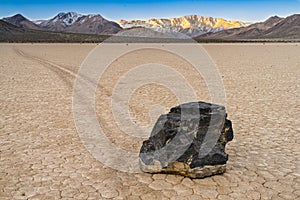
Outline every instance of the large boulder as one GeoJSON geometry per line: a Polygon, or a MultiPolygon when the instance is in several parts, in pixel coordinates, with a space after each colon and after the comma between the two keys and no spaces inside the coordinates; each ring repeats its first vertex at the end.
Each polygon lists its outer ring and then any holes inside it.
{"type": "Polygon", "coordinates": [[[225,144],[233,139],[233,133],[231,121],[227,119],[227,115],[224,106],[202,102],[191,102],[172,108],[168,114],[160,116],[154,127],[148,140],[144,141],[139,154],[141,170],[145,172],[154,173],[166,173],[177,174],[193,178],[201,178],[224,173],[226,169],[226,164],[228,157],[225,151],[225,144]]]}

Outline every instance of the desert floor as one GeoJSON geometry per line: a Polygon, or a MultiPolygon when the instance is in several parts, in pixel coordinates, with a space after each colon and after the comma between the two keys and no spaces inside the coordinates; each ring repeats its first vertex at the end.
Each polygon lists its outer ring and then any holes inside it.
{"type": "MultiPolygon", "coordinates": [[[[300,114],[300,44],[277,44],[207,44],[203,45],[217,66],[225,88],[228,118],[232,121],[235,139],[225,147],[229,156],[226,174],[197,180],[171,175],[121,172],[106,166],[96,159],[83,144],[77,132],[72,105],[74,81],[81,64],[88,54],[97,45],[91,44],[0,44],[0,199],[213,199],[300,199],[300,172],[299,168],[300,114]]],[[[198,100],[211,101],[204,81],[183,61],[171,55],[159,51],[146,49],[131,55],[123,56],[109,66],[99,81],[95,97],[95,111],[97,118],[107,137],[115,145],[129,152],[138,152],[144,139],[128,135],[118,127],[112,108],[113,90],[117,82],[126,87],[135,83],[137,78],[143,80],[143,75],[131,76],[126,80],[126,71],[130,71],[131,64],[137,65],[161,59],[169,65],[175,68],[193,87],[198,100]]],[[[163,84],[156,84],[145,78],[145,85],[136,88],[130,95],[128,111],[132,117],[132,122],[141,125],[153,125],[158,113],[162,114],[179,102],[177,94],[163,84]],[[158,104],[162,107],[152,107],[158,104]]],[[[176,81],[166,72],[166,80],[175,85],[176,81]]],[[[117,95],[122,96],[122,89],[117,95]]],[[[104,155],[109,160],[111,155],[104,155]]]]}

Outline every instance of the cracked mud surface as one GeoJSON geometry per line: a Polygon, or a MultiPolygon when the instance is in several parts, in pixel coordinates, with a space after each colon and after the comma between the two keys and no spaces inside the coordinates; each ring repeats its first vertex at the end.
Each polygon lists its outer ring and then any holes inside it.
{"type": "MultiPolygon", "coordinates": [[[[91,156],[79,139],[73,119],[72,110],[72,101],[73,83],[80,64],[95,45],[63,44],[42,44],[38,45],[24,44],[0,44],[0,199],[199,199],[300,199],[300,172],[299,168],[300,114],[299,104],[300,94],[300,44],[215,44],[203,45],[217,65],[223,80],[227,98],[227,111],[234,128],[235,139],[226,146],[229,157],[226,174],[197,180],[172,175],[156,174],[132,174],[120,172],[105,166],[91,156]]],[[[146,85],[141,89],[142,95],[138,89],[131,99],[131,111],[140,123],[146,123],[150,120],[143,112],[139,99],[149,97],[149,103],[156,101],[161,93],[168,94],[166,99],[160,100],[166,107],[177,103],[169,91],[152,85],[146,85]]],[[[117,130],[108,123],[102,123],[106,130],[111,130],[109,137],[115,144],[132,151],[139,151],[142,139],[134,140],[123,135],[118,138],[117,130]]],[[[100,89],[96,93],[96,110],[100,121],[110,114],[100,110],[109,99],[107,94],[100,89]]],[[[209,100],[204,91],[201,100],[209,100]]]]}

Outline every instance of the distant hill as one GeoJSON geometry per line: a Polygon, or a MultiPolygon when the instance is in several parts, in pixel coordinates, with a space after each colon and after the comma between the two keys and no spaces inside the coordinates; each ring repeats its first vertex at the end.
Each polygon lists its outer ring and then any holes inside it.
{"type": "Polygon", "coordinates": [[[275,25],[269,29],[264,32],[262,37],[265,38],[274,38],[293,39],[300,39],[300,14],[296,14],[288,17],[280,21],[275,25]]]}
{"type": "Polygon", "coordinates": [[[5,35],[9,35],[10,33],[10,35],[21,34],[25,32],[25,29],[21,28],[18,27],[5,21],[1,20],[0,21],[0,32],[1,36],[0,37],[5,35]]]}
{"type": "Polygon", "coordinates": [[[78,33],[95,34],[110,35],[114,34],[118,32],[123,29],[116,23],[111,21],[107,20],[100,15],[83,15],[73,12],[70,12],[66,13],[60,13],[51,19],[47,20],[40,20],[36,21],[36,25],[44,29],[45,30],[59,32],[78,33]]]}
{"type": "Polygon", "coordinates": [[[20,14],[17,14],[11,17],[3,18],[3,21],[7,22],[16,26],[20,28],[33,29],[38,30],[42,30],[42,28],[26,18],[20,14]]]}
{"type": "Polygon", "coordinates": [[[63,42],[101,42],[105,40],[108,36],[93,35],[85,34],[61,33],[58,33],[54,32],[44,31],[29,29],[18,27],[7,22],[2,20],[0,20],[0,42],[63,42]]]}
{"type": "Polygon", "coordinates": [[[208,33],[195,38],[195,39],[199,41],[204,40],[231,40],[250,39],[254,40],[267,39],[265,40],[274,39],[284,39],[289,40],[296,39],[300,39],[300,15],[296,14],[286,18],[282,18],[275,16],[268,19],[264,22],[256,23],[249,26],[240,28],[225,30],[215,33],[208,33]]]}

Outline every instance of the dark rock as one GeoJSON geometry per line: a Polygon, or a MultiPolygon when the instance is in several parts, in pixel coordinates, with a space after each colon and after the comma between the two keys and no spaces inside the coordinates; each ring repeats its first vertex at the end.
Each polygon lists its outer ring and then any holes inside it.
{"type": "Polygon", "coordinates": [[[142,171],[152,173],[165,173],[178,174],[192,178],[201,178],[218,174],[224,173],[226,169],[226,163],[229,157],[225,152],[225,144],[233,139],[233,132],[231,122],[227,117],[225,107],[213,104],[202,102],[191,102],[172,108],[168,114],[160,116],[154,127],[148,140],[144,141],[140,151],[140,163],[142,171]]]}

